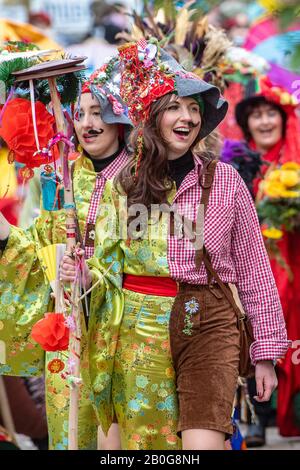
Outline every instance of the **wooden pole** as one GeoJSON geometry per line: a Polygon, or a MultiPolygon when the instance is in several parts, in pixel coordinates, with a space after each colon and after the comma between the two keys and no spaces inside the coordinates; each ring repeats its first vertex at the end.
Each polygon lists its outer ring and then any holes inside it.
{"type": "MultiPolygon", "coordinates": [[[[69,425],[68,442],[68,446],[69,450],[78,450],[78,417],[79,395],[80,365],[80,340],[81,336],[79,302],[79,293],[78,284],[72,286],[72,292],[71,296],[73,301],[72,312],[75,319],[76,328],[75,331],[70,331],[69,350],[69,357],[72,364],[74,364],[73,375],[74,380],[70,381],[69,425]]],[[[67,236],[75,234],[75,228],[70,230],[68,227],[75,227],[75,210],[72,183],[64,189],[64,200],[66,207],[67,248],[70,253],[76,245],[76,238],[67,236]]],[[[57,91],[55,78],[48,78],[52,105],[57,128],[57,132],[65,134],[65,123],[60,101],[57,91]]],[[[63,172],[68,170],[68,162],[64,162],[64,144],[60,141],[58,144],[63,172]]],[[[60,302],[61,295],[58,291],[57,301],[60,302]]],[[[62,306],[59,303],[58,309],[62,306]]],[[[64,173],[64,180],[66,176],[64,173]]]]}

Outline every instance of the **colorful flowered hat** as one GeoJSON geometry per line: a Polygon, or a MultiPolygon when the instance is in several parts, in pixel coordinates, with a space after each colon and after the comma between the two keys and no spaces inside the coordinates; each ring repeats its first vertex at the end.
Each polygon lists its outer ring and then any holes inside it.
{"type": "Polygon", "coordinates": [[[294,112],[299,103],[297,99],[281,86],[274,85],[267,76],[261,76],[256,79],[253,79],[245,90],[245,98],[238,103],[235,111],[236,115],[236,119],[239,125],[242,126],[246,109],[249,105],[261,102],[261,98],[263,98],[267,101],[281,107],[285,111],[287,115],[294,112]]]}
{"type": "Polygon", "coordinates": [[[91,93],[98,99],[101,109],[101,117],[106,124],[122,124],[129,127],[130,130],[133,124],[127,115],[127,107],[122,100],[120,96],[120,84],[121,76],[119,68],[119,62],[118,57],[113,57],[106,63],[105,63],[91,75],[87,81],[83,83],[82,89],[82,93],[91,93]]]}
{"type": "Polygon", "coordinates": [[[238,103],[235,110],[235,115],[238,125],[244,130],[248,118],[247,109],[249,105],[259,105],[263,99],[267,102],[274,104],[281,108],[285,113],[287,118],[285,136],[285,155],[282,160],[283,161],[293,160],[296,161],[300,161],[300,128],[299,121],[296,114],[296,109],[299,105],[299,100],[282,87],[273,84],[267,76],[262,76],[249,82],[249,83],[245,90],[245,98],[238,103]]]}
{"type": "Polygon", "coordinates": [[[136,42],[123,45],[119,47],[120,61],[123,65],[120,94],[129,109],[129,116],[135,125],[145,122],[148,118],[151,104],[168,93],[176,93],[179,97],[194,96],[199,103],[202,113],[202,126],[200,130],[200,138],[203,138],[213,131],[222,120],[227,112],[228,104],[221,96],[218,88],[204,81],[194,74],[188,72],[171,56],[158,45],[154,38],[147,41],[143,38],[136,42]]]}

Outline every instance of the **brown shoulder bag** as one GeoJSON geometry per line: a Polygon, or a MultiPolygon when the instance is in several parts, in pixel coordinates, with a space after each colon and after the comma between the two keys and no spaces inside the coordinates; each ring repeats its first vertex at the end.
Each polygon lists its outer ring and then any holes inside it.
{"type": "MultiPolygon", "coordinates": [[[[242,377],[248,377],[254,374],[254,367],[251,362],[250,355],[250,347],[254,340],[252,327],[249,319],[240,309],[236,303],[231,290],[229,286],[223,283],[212,265],[210,256],[203,244],[203,248],[196,251],[196,267],[199,269],[203,260],[208,276],[209,285],[212,279],[214,279],[220,287],[225,296],[232,306],[237,316],[237,324],[240,335],[240,351],[239,374],[242,377]]],[[[204,204],[204,218],[206,213],[209,198],[213,182],[217,161],[213,160],[203,166],[203,170],[200,177],[200,184],[202,188],[202,195],[200,204],[204,204]]]]}

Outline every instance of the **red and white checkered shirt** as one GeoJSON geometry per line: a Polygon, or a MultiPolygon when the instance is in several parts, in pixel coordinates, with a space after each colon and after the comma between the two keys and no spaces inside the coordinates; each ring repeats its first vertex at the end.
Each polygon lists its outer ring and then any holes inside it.
{"type": "Polygon", "coordinates": [[[118,173],[128,160],[128,154],[126,149],[124,148],[118,156],[103,170],[97,174],[96,179],[95,186],[92,194],[85,226],[84,240],[85,250],[85,258],[88,259],[92,257],[94,253],[94,246],[95,230],[91,230],[88,234],[86,229],[90,226],[94,227],[96,223],[97,214],[99,203],[101,199],[105,185],[107,180],[112,179],[118,173]],[[88,245],[87,242],[87,238],[88,236],[92,237],[92,244],[88,245]]]}
{"type": "MultiPolygon", "coordinates": [[[[285,323],[277,289],[262,236],[256,210],[249,192],[244,182],[236,170],[230,165],[218,162],[205,218],[204,231],[204,243],[211,256],[212,265],[224,283],[232,283],[236,285],[242,305],[252,324],[255,340],[250,349],[251,359],[254,364],[260,360],[272,360],[283,357],[291,343],[287,339],[285,323]]],[[[181,239],[175,236],[169,235],[168,242],[168,261],[171,277],[178,281],[196,284],[204,284],[208,282],[204,264],[197,270],[195,262],[195,250],[186,239],[181,239]]],[[[177,206],[178,212],[192,220],[196,220],[197,209],[201,199],[201,188],[199,182],[199,173],[202,167],[201,159],[194,155],[195,167],[185,178],[179,188],[173,201],[177,206]]]]}

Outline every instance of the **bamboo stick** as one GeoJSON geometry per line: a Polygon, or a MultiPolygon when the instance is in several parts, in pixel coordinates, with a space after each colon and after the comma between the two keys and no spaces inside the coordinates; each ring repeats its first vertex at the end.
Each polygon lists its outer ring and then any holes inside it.
{"type": "MultiPolygon", "coordinates": [[[[69,422],[68,445],[68,450],[78,450],[78,417],[79,395],[80,363],[80,340],[81,336],[79,304],[79,293],[78,284],[72,286],[71,292],[72,302],[72,312],[75,319],[76,327],[75,331],[70,331],[69,350],[69,356],[74,365],[74,375],[75,381],[70,382],[69,422]]],[[[57,91],[55,77],[48,79],[54,115],[58,132],[65,134],[65,123],[60,101],[57,91]]],[[[64,188],[64,195],[65,205],[71,207],[66,210],[66,225],[74,225],[76,216],[74,208],[74,199],[73,195],[72,184],[64,188]]],[[[63,171],[68,171],[68,167],[63,163],[64,155],[64,144],[60,141],[58,144],[61,159],[61,163],[63,171]]],[[[67,238],[67,250],[71,252],[74,248],[76,244],[76,238],[67,238]]],[[[60,294],[58,291],[57,301],[59,302],[60,294]]],[[[64,181],[66,176],[64,173],[64,181]]]]}

